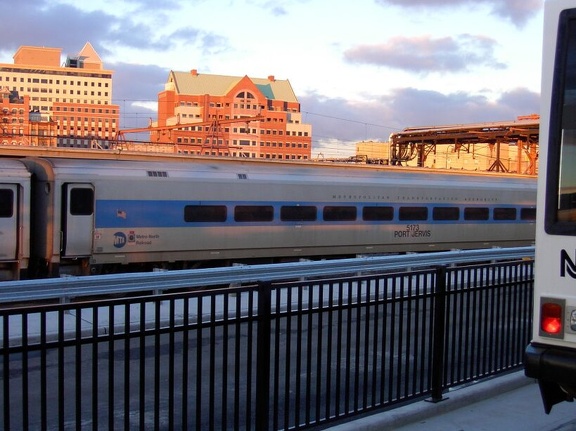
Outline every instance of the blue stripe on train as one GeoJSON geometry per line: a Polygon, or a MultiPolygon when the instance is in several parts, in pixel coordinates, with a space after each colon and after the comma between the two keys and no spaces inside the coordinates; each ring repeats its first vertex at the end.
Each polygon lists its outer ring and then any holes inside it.
{"type": "MultiPolygon", "coordinates": [[[[218,201],[188,201],[140,200],[96,200],[95,223],[96,228],[113,228],[146,227],[171,228],[197,226],[230,226],[239,224],[234,219],[233,209],[235,205],[271,205],[260,201],[233,201],[228,202],[218,201]],[[227,221],[223,222],[198,222],[193,223],[184,221],[184,209],[186,205],[200,205],[200,203],[214,205],[225,205],[228,209],[227,221]]],[[[460,211],[460,221],[439,221],[431,220],[432,208],[439,205],[429,204],[392,204],[356,203],[344,202],[340,203],[328,202],[324,203],[296,202],[276,202],[271,204],[274,208],[274,222],[249,222],[241,224],[249,225],[262,224],[267,225],[296,224],[348,224],[352,223],[375,224],[395,224],[418,223],[450,224],[457,223],[469,224],[512,223],[534,223],[534,221],[507,220],[497,221],[490,220],[480,221],[463,221],[462,216],[463,211],[460,211]],[[313,205],[318,207],[318,220],[310,222],[283,222],[279,220],[280,207],[284,205],[313,205]],[[358,209],[358,221],[332,221],[328,222],[322,220],[322,207],[327,206],[348,206],[355,205],[358,209]],[[387,221],[361,221],[362,206],[371,206],[394,207],[395,220],[387,221]],[[428,207],[429,220],[398,220],[397,215],[399,207],[428,207]]],[[[476,205],[481,207],[493,209],[496,205],[476,205]]],[[[520,212],[519,207],[516,207],[518,215],[520,212]]],[[[470,208],[475,205],[465,205],[470,208]]],[[[515,206],[505,206],[509,208],[515,206]]]]}

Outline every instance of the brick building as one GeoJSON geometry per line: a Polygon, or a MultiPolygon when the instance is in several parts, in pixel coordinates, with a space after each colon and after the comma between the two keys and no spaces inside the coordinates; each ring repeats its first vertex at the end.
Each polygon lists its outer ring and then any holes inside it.
{"type": "Polygon", "coordinates": [[[0,144],[5,145],[29,145],[27,138],[27,133],[29,121],[28,115],[29,109],[29,97],[20,97],[17,91],[12,91],[6,86],[0,86],[0,144]]]}
{"type": "Polygon", "coordinates": [[[112,71],[104,69],[102,61],[90,43],[86,44],[76,56],[69,56],[61,63],[61,49],[55,48],[24,46],[20,47],[13,57],[14,64],[0,64],[0,86],[22,97],[28,97],[27,118],[28,127],[22,131],[28,138],[28,145],[88,147],[95,145],[106,146],[108,140],[114,138],[118,129],[119,107],[112,104],[112,71]],[[45,139],[46,134],[52,135],[55,139],[45,139]]]}
{"type": "Polygon", "coordinates": [[[158,94],[158,122],[152,125],[158,129],[169,127],[164,130],[151,132],[150,140],[159,143],[174,142],[178,152],[187,154],[228,155],[243,157],[271,159],[309,159],[311,155],[311,124],[303,124],[300,105],[288,80],[278,80],[271,76],[266,79],[218,75],[200,74],[195,70],[188,72],[170,72],[164,91],[158,94]]]}

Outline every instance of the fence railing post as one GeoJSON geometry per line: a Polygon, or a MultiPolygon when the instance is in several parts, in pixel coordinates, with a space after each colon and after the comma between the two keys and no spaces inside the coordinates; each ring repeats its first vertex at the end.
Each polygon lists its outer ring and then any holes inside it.
{"type": "Polygon", "coordinates": [[[436,269],[436,282],[434,296],[433,342],[432,355],[432,375],[431,380],[432,392],[431,397],[427,401],[436,403],[448,399],[443,397],[444,358],[446,330],[445,329],[446,323],[445,319],[446,303],[446,266],[438,266],[436,269]]]}
{"type": "Polygon", "coordinates": [[[258,431],[266,431],[269,429],[270,381],[270,372],[271,368],[270,363],[271,357],[270,353],[271,339],[271,296],[272,286],[271,282],[258,282],[258,314],[256,368],[256,406],[255,429],[258,431]]]}

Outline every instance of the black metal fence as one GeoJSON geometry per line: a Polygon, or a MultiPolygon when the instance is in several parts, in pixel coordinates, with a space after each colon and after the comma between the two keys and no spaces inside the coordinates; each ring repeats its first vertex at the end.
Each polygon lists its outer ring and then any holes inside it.
{"type": "Polygon", "coordinates": [[[309,429],[425,397],[440,401],[448,388],[520,367],[524,348],[530,341],[533,276],[533,260],[450,268],[442,267],[402,273],[375,274],[309,281],[271,283],[152,296],[134,297],[0,310],[1,339],[0,348],[1,365],[0,424],[4,429],[137,430],[207,429],[262,430],[309,429]]]}

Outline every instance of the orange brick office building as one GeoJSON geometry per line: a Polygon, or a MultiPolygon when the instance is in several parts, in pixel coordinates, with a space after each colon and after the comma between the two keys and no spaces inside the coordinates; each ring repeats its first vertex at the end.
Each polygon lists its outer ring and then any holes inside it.
{"type": "Polygon", "coordinates": [[[158,121],[154,125],[158,130],[166,126],[165,130],[151,132],[150,138],[151,142],[166,143],[174,142],[179,153],[273,159],[298,160],[310,159],[311,154],[311,125],[302,123],[300,105],[288,80],[276,80],[272,75],[265,79],[256,78],[201,74],[195,70],[188,72],[170,72],[164,91],[158,94],[158,121]]]}
{"type": "MultiPolygon", "coordinates": [[[[23,108],[26,118],[16,120],[23,126],[17,128],[18,134],[24,137],[21,145],[17,139],[1,139],[0,143],[15,145],[89,147],[95,145],[107,147],[109,141],[114,139],[118,130],[119,106],[112,104],[112,71],[104,69],[102,61],[90,43],[86,43],[78,55],[66,57],[65,64],[61,64],[61,48],[22,46],[14,53],[14,64],[0,64],[0,87],[25,100],[23,108]]],[[[12,126],[1,133],[6,136],[8,130],[13,131],[12,126]]],[[[2,111],[2,123],[7,118],[2,111]]],[[[14,107],[8,107],[11,113],[14,107]]]]}

